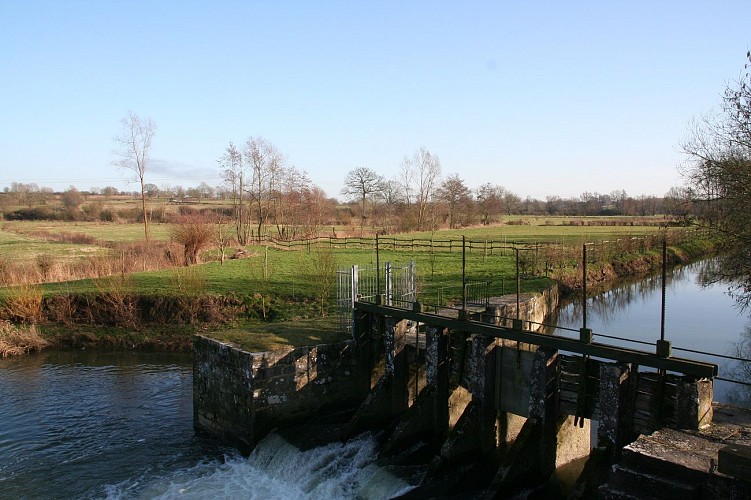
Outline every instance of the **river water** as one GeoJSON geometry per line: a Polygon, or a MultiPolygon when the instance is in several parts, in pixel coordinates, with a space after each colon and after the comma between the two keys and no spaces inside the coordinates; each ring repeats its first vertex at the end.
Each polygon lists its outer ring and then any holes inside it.
{"type": "MultiPolygon", "coordinates": [[[[715,264],[711,258],[669,271],[666,279],[665,322],[665,339],[672,342],[673,356],[708,361],[719,365],[719,376],[751,383],[751,364],[680,350],[685,349],[734,357],[751,358],[751,312],[741,310],[734,299],[728,295],[726,284],[701,285],[701,275],[707,267],[715,264]]],[[[598,342],[655,352],[655,341],[660,339],[661,329],[662,280],[660,275],[616,287],[603,294],[590,298],[587,303],[587,325],[595,334],[594,340],[598,342]],[[646,343],[649,345],[602,337],[598,333],[646,343]]],[[[715,380],[714,401],[751,406],[751,392],[747,386],[715,380]]],[[[583,308],[579,301],[561,309],[558,314],[558,326],[579,329],[583,324],[583,308]]],[[[578,338],[578,333],[565,333],[559,331],[555,333],[578,338]]]]}
{"type": "MultiPolygon", "coordinates": [[[[377,464],[375,438],[366,434],[348,442],[300,452],[274,433],[261,442],[249,459],[194,434],[192,423],[192,371],[190,354],[106,353],[91,351],[48,352],[0,361],[0,498],[328,498],[389,498],[412,487],[377,464]]],[[[666,336],[676,346],[724,354],[751,346],[748,315],[740,313],[721,285],[703,289],[698,283],[702,262],[671,272],[668,282],[666,336]]],[[[588,327],[602,333],[654,343],[660,334],[660,277],[617,288],[588,302],[588,327]]],[[[714,398],[721,401],[748,401],[748,392],[734,384],[717,383],[714,398]]],[[[560,325],[578,329],[581,325],[581,305],[573,304],[559,312],[560,325]]],[[[736,363],[699,356],[720,364],[722,377],[737,373],[736,363]]],[[[684,357],[698,356],[675,352],[684,357]]]]}
{"type": "Polygon", "coordinates": [[[192,370],[190,354],[106,353],[90,351],[45,352],[44,353],[0,361],[0,498],[252,498],[263,499],[328,498],[387,498],[412,488],[408,483],[390,474],[375,463],[377,455],[375,439],[366,433],[345,444],[336,443],[301,453],[274,433],[262,441],[249,460],[209,439],[194,436],[192,421],[192,370]]]}

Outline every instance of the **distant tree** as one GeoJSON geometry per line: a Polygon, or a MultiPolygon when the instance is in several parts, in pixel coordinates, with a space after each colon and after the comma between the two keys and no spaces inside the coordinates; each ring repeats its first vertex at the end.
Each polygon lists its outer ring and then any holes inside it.
{"type": "Polygon", "coordinates": [[[72,211],[77,210],[84,201],[84,197],[74,186],[70,186],[68,190],[64,191],[61,196],[61,200],[64,206],[67,210],[72,211]]]}
{"type": "Polygon", "coordinates": [[[145,241],[149,241],[148,215],[146,209],[146,186],[145,178],[151,146],[156,130],[156,124],[150,119],[143,119],[131,111],[121,122],[122,130],[120,135],[114,139],[119,148],[114,153],[120,158],[114,163],[122,168],[133,171],[140,182],[145,241]]]}
{"type": "Polygon", "coordinates": [[[110,186],[106,186],[106,187],[101,189],[101,194],[105,196],[105,199],[109,200],[111,197],[116,195],[120,192],[114,187],[110,186]]]}
{"type": "Polygon", "coordinates": [[[250,224],[248,212],[244,205],[244,195],[248,181],[243,156],[239,149],[235,145],[231,141],[219,161],[222,177],[228,189],[228,193],[231,200],[235,225],[236,238],[240,245],[246,245],[250,234],[250,224]]]}
{"type": "Polygon", "coordinates": [[[244,161],[250,171],[251,179],[248,185],[249,202],[253,209],[257,222],[257,235],[259,242],[276,206],[275,202],[279,192],[279,184],[285,165],[285,158],[274,145],[263,138],[251,136],[247,139],[243,156],[244,161]]]}
{"type": "Polygon", "coordinates": [[[417,225],[418,229],[425,229],[428,221],[428,211],[431,201],[439,182],[441,174],[441,167],[439,158],[423,146],[410,157],[405,157],[402,162],[402,173],[405,193],[409,201],[411,193],[416,193],[415,202],[418,208],[417,225]]]}
{"type": "Polygon", "coordinates": [[[232,242],[231,229],[226,222],[223,216],[219,215],[216,220],[215,231],[215,238],[220,254],[220,265],[223,265],[225,261],[226,250],[232,242]]]}
{"type": "Polygon", "coordinates": [[[363,233],[363,229],[366,219],[366,202],[369,197],[373,197],[379,193],[383,187],[383,178],[370,168],[362,167],[358,167],[348,173],[344,181],[344,187],[341,193],[349,198],[360,202],[361,224],[361,237],[363,233]]]}
{"type": "Polygon", "coordinates": [[[481,221],[484,225],[488,225],[491,221],[493,217],[501,213],[501,198],[499,195],[498,187],[490,183],[486,183],[478,187],[476,197],[481,216],[481,221]]]}
{"type": "Polygon", "coordinates": [[[562,209],[563,203],[560,197],[554,195],[552,196],[547,196],[545,204],[546,204],[546,213],[549,215],[557,215],[561,213],[562,209]]]}
{"type": "Polygon", "coordinates": [[[453,173],[443,180],[436,192],[436,197],[440,200],[446,203],[448,210],[448,218],[449,228],[455,228],[457,220],[457,211],[459,207],[463,205],[466,209],[471,193],[470,189],[466,186],[458,174],[453,173]]]}
{"type": "Polygon", "coordinates": [[[160,193],[160,188],[156,185],[151,183],[147,183],[144,187],[146,191],[146,194],[148,198],[155,198],[159,197],[160,193]]]}
{"type": "Polygon", "coordinates": [[[692,207],[692,192],[687,186],[675,186],[670,188],[664,196],[664,202],[666,213],[675,217],[682,219],[687,222],[687,218],[691,216],[693,212],[692,207]]]}
{"type": "Polygon", "coordinates": [[[201,182],[196,188],[197,198],[200,200],[213,198],[215,195],[215,189],[207,184],[206,182],[201,182]]]}
{"type": "Polygon", "coordinates": [[[478,188],[477,193],[477,200],[481,214],[481,218],[484,224],[488,224],[492,218],[503,213],[510,215],[518,212],[522,202],[520,197],[503,186],[489,183],[485,183],[478,188]]]}
{"type": "Polygon", "coordinates": [[[751,191],[751,52],[746,52],[747,61],[738,80],[726,86],[719,112],[694,124],[691,135],[681,146],[689,160],[682,172],[690,191],[694,210],[698,214],[697,224],[711,230],[721,238],[723,251],[720,256],[719,264],[708,276],[711,281],[727,280],[734,283],[733,294],[741,305],[748,306],[751,301],[751,191]]]}

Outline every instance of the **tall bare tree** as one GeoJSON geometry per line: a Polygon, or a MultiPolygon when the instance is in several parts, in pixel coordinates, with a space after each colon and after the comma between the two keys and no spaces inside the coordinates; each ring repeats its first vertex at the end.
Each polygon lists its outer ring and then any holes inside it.
{"type": "Polygon", "coordinates": [[[285,158],[274,145],[263,138],[251,136],[247,139],[244,154],[244,160],[251,173],[251,181],[248,186],[249,203],[253,208],[257,221],[258,238],[261,238],[275,207],[275,201],[279,194],[279,185],[285,165],[285,158]]]}
{"type": "Polygon", "coordinates": [[[114,139],[118,147],[114,153],[120,158],[114,163],[119,167],[133,171],[136,175],[140,184],[145,240],[149,241],[148,215],[146,209],[146,187],[145,178],[152,141],[156,131],[156,124],[149,118],[143,119],[130,110],[127,117],[121,119],[121,135],[114,139]]]}
{"type": "Polygon", "coordinates": [[[383,178],[371,169],[366,167],[358,167],[348,173],[344,181],[344,187],[341,192],[343,195],[347,196],[351,199],[355,199],[359,201],[361,205],[361,237],[363,233],[363,229],[366,219],[366,202],[368,198],[373,196],[382,190],[383,178]]]}
{"type": "Polygon", "coordinates": [[[402,163],[402,176],[405,192],[408,198],[411,192],[416,192],[416,202],[418,209],[417,225],[419,229],[424,229],[427,222],[429,205],[440,180],[441,172],[440,160],[437,155],[432,154],[423,146],[410,157],[405,157],[402,163]]]}
{"type": "Polygon", "coordinates": [[[235,229],[237,240],[240,245],[247,245],[250,230],[249,215],[243,200],[247,182],[245,169],[242,154],[231,141],[225,151],[224,155],[218,160],[220,165],[222,177],[229,190],[231,198],[235,225],[235,229]]]}

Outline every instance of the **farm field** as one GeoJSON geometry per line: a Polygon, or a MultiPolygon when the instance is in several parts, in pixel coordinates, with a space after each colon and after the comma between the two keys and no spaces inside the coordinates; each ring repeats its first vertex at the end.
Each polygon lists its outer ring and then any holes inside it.
{"type": "MultiPolygon", "coordinates": [[[[499,242],[564,242],[570,244],[578,244],[622,237],[642,236],[659,232],[662,219],[645,217],[536,217],[507,217],[505,223],[492,225],[428,232],[399,233],[383,236],[384,243],[393,238],[404,239],[442,240],[467,238],[474,240],[493,240],[499,242]],[[629,225],[613,225],[616,220],[629,225]],[[521,220],[526,224],[514,224],[521,220]]],[[[33,261],[40,253],[53,253],[57,250],[71,257],[85,257],[91,253],[90,245],[62,247],[62,243],[50,239],[62,234],[89,236],[99,243],[122,243],[143,241],[143,225],[138,223],[97,222],[31,221],[5,221],[0,224],[0,255],[11,255],[19,261],[33,261]]],[[[150,236],[153,241],[168,241],[170,237],[170,223],[150,224],[150,236]]],[[[329,237],[333,234],[354,237],[359,234],[359,228],[338,226],[321,232],[320,236],[329,237]]]]}
{"type": "MultiPolygon", "coordinates": [[[[139,258],[136,254],[119,254],[120,245],[142,244],[143,225],[98,222],[4,222],[0,224],[0,275],[10,264],[35,269],[47,266],[39,292],[47,296],[58,295],[111,293],[182,299],[201,296],[234,297],[250,315],[231,319],[211,335],[255,350],[338,339],[335,302],[336,292],[336,271],[354,266],[375,267],[377,261],[398,266],[414,261],[416,266],[418,299],[427,305],[445,306],[458,303],[462,295],[462,236],[468,241],[464,261],[466,282],[486,284],[485,293],[494,296],[516,293],[517,249],[520,261],[519,292],[541,291],[551,285],[555,274],[568,266],[571,273],[577,263],[571,256],[580,252],[582,243],[623,240],[661,234],[658,221],[641,218],[628,221],[628,225],[606,225],[614,221],[607,218],[539,218],[524,218],[525,224],[507,224],[430,232],[397,234],[379,237],[378,253],[374,237],[320,238],[312,244],[275,242],[243,247],[242,258],[227,259],[222,265],[217,248],[207,248],[202,255],[202,264],[190,266],[163,265],[144,272],[134,265],[124,274],[118,271],[117,258],[139,258]],[[68,279],[48,270],[55,267],[50,261],[95,262],[107,258],[115,261],[109,272],[81,279],[68,279]]],[[[154,251],[164,252],[170,237],[170,224],[152,224],[151,231],[154,251]]],[[[205,328],[199,324],[172,326],[172,337],[161,331],[166,325],[153,329],[153,337],[188,339],[190,332],[205,328]]],[[[114,338],[129,338],[135,346],[149,335],[122,329],[114,338]]],[[[353,228],[334,227],[330,234],[360,234],[353,228]]],[[[99,336],[98,330],[81,325],[87,336],[99,336]]],[[[51,324],[49,329],[58,338],[67,334],[51,324]]],[[[0,290],[0,300],[10,292],[10,287],[0,290]]],[[[227,253],[231,255],[239,248],[233,245],[227,253]]]]}
{"type": "MultiPolygon", "coordinates": [[[[488,282],[493,296],[516,292],[516,259],[511,246],[548,243],[549,248],[567,248],[575,254],[584,242],[606,241],[659,234],[659,219],[633,218],[530,217],[522,219],[526,224],[506,224],[430,232],[408,233],[380,237],[377,256],[374,238],[323,238],[310,245],[295,243],[289,246],[284,244],[250,245],[243,248],[243,258],[219,262],[218,250],[210,248],[203,252],[203,264],[187,268],[173,266],[131,273],[128,280],[118,285],[138,294],[175,296],[199,293],[242,296],[254,295],[284,297],[286,301],[306,300],[319,294],[323,273],[334,274],[335,269],[346,269],[354,265],[375,267],[377,260],[401,266],[415,260],[418,273],[418,289],[422,299],[439,305],[461,296],[462,268],[462,236],[468,240],[464,276],[468,282],[488,282]],[[325,258],[328,269],[315,271],[325,258]],[[617,220],[622,225],[612,225],[617,220]]],[[[91,255],[118,254],[109,246],[142,241],[142,225],[98,222],[4,222],[0,234],[0,258],[13,263],[25,262],[32,267],[50,259],[91,259],[91,255]],[[84,235],[92,240],[84,244],[61,242],[47,240],[58,235],[84,235]]],[[[536,250],[520,253],[523,258],[520,283],[520,292],[537,291],[550,285],[553,269],[548,256],[536,250]],[[535,260],[533,268],[528,264],[531,259],[535,260]]],[[[94,293],[102,290],[101,279],[88,278],[44,283],[45,294],[77,292],[94,293]]],[[[170,235],[170,224],[153,224],[151,232],[153,242],[167,242],[170,235]]],[[[344,228],[334,228],[339,234],[346,233],[344,228]]]]}

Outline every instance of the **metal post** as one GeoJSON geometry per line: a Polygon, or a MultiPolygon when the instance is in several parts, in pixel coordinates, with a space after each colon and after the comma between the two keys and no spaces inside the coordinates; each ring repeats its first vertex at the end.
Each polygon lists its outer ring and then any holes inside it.
{"type": "Polygon", "coordinates": [[[520,319],[520,282],[519,261],[519,249],[516,247],[514,247],[516,263],[516,320],[520,319]]]}
{"type": "MultiPolygon", "coordinates": [[[[394,294],[393,284],[392,279],[392,275],[391,262],[387,262],[384,265],[386,273],[386,305],[388,306],[392,305],[391,298],[394,294]]],[[[380,291],[377,293],[381,293],[380,291]]]]}
{"type": "Polygon", "coordinates": [[[661,321],[660,340],[663,341],[665,340],[665,326],[666,304],[666,280],[667,274],[666,270],[667,266],[666,257],[666,242],[663,238],[662,253],[662,275],[661,298],[661,321]]]}
{"type": "Polygon", "coordinates": [[[379,248],[379,237],[377,233],[375,238],[376,248],[376,283],[377,295],[381,295],[380,276],[380,271],[379,248]]]}
{"type": "MultiPolygon", "coordinates": [[[[661,306],[661,330],[660,339],[656,344],[656,351],[659,357],[670,357],[672,354],[672,347],[671,342],[665,340],[665,313],[666,295],[667,261],[666,242],[663,238],[663,250],[662,254],[663,263],[662,267],[661,306]]],[[[664,376],[666,370],[659,370],[660,375],[664,376]]],[[[661,383],[664,383],[664,378],[661,378],[661,383]]]]}
{"type": "Polygon", "coordinates": [[[462,311],[466,311],[466,255],[465,236],[462,236],[462,311]]]}
{"type": "Polygon", "coordinates": [[[583,277],[583,324],[582,328],[587,329],[587,261],[586,242],[583,245],[582,261],[583,277]]]}

